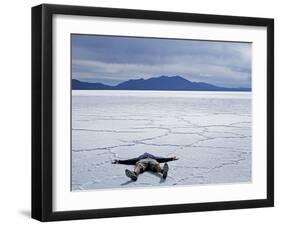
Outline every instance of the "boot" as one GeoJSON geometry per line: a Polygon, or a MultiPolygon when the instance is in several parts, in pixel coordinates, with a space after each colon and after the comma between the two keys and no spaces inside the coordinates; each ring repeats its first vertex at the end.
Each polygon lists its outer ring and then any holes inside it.
{"type": "Polygon", "coordinates": [[[127,169],[125,171],[126,176],[130,178],[134,181],[138,180],[137,179],[137,174],[134,172],[127,169]]]}
{"type": "Polygon", "coordinates": [[[167,163],[165,163],[162,170],[163,178],[166,179],[166,176],[167,178],[169,168],[167,163]]]}

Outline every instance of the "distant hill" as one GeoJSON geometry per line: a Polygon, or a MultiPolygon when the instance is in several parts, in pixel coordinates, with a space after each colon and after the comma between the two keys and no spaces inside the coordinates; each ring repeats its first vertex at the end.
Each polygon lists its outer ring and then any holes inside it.
{"type": "Polygon", "coordinates": [[[143,79],[129,80],[121,83],[115,86],[111,86],[105,85],[101,83],[94,83],[82,82],[73,78],[72,82],[72,89],[75,90],[160,90],[183,91],[251,91],[251,88],[231,88],[219,87],[208,83],[198,82],[193,82],[183,78],[179,76],[161,76],[159,77],[155,77],[147,79],[143,79]]]}
{"type": "Polygon", "coordinates": [[[112,87],[107,85],[105,85],[101,83],[94,83],[82,82],[78,80],[74,79],[72,79],[72,89],[75,90],[107,90],[112,89],[112,87]]]}

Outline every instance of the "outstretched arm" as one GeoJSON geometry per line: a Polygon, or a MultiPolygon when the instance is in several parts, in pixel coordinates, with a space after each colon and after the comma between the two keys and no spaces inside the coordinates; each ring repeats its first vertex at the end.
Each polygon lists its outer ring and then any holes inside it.
{"type": "Polygon", "coordinates": [[[129,165],[133,165],[138,161],[140,160],[137,158],[131,158],[133,159],[121,160],[114,160],[113,159],[112,164],[122,164],[129,165]]]}
{"type": "Polygon", "coordinates": [[[174,157],[170,157],[166,158],[162,157],[157,157],[156,160],[160,163],[162,163],[170,161],[178,160],[178,159],[175,155],[174,157]]]}

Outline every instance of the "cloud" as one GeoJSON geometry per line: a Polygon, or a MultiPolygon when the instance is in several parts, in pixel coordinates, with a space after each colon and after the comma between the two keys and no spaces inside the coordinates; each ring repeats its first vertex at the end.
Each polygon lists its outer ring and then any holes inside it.
{"type": "Polygon", "coordinates": [[[72,38],[72,64],[73,78],[90,81],[98,81],[111,84],[130,79],[147,78],[162,75],[179,75],[193,81],[207,82],[217,85],[231,87],[251,87],[251,43],[245,43],[222,42],[204,41],[180,40],[163,39],[137,38],[102,36],[74,35],[72,38]]]}

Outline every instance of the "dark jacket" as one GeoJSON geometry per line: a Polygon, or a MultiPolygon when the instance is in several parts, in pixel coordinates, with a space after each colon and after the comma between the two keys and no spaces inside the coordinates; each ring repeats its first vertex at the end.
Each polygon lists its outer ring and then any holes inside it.
{"type": "Polygon", "coordinates": [[[145,153],[143,154],[138,157],[130,159],[124,160],[118,160],[119,165],[120,164],[133,165],[135,164],[142,159],[149,158],[154,159],[158,162],[161,163],[176,160],[172,157],[168,158],[160,157],[158,157],[148,153],[145,153]]]}

